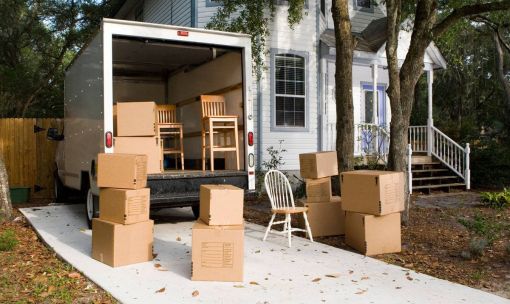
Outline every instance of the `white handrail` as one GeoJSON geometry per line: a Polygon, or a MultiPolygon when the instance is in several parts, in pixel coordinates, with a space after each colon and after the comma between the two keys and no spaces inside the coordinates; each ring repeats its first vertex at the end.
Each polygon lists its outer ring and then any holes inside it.
{"type": "Polygon", "coordinates": [[[410,144],[408,144],[408,150],[407,157],[408,155],[407,163],[408,177],[409,193],[412,194],[412,152],[413,154],[412,145],[410,144]]]}
{"type": "Polygon", "coordinates": [[[428,135],[427,134],[427,126],[410,126],[408,135],[409,141],[414,152],[427,152],[428,135]]]}

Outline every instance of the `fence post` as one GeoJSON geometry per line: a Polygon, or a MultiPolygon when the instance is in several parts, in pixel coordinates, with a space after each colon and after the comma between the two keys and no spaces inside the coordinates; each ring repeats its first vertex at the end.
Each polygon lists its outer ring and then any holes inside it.
{"type": "Polygon", "coordinates": [[[409,193],[412,194],[412,170],[411,172],[412,164],[412,151],[411,144],[408,144],[408,160],[407,164],[408,168],[408,179],[409,189],[409,193]]]}
{"type": "Polygon", "coordinates": [[[466,143],[465,154],[466,154],[465,159],[466,164],[465,165],[465,176],[466,190],[470,190],[470,147],[469,143],[466,143]]]}

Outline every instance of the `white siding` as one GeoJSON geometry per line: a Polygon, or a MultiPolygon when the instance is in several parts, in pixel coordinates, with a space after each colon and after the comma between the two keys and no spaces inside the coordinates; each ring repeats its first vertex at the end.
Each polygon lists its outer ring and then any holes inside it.
{"type": "Polygon", "coordinates": [[[192,26],[191,21],[192,12],[191,8],[192,0],[174,0],[170,1],[166,0],[146,0],[144,4],[144,12],[143,21],[146,22],[177,25],[184,26],[192,26]]]}
{"type": "Polygon", "coordinates": [[[215,14],[217,10],[218,6],[213,6],[207,7],[206,4],[206,0],[195,0],[197,1],[196,6],[197,4],[197,27],[202,28],[204,28],[210,20],[215,14]]]}

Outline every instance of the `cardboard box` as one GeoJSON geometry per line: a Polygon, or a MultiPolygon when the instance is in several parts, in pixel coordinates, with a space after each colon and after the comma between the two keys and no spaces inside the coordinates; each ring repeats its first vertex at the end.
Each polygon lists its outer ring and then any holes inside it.
{"type": "Polygon", "coordinates": [[[352,212],[347,212],[345,218],[345,240],[347,245],[368,256],[386,253],[395,253],[401,251],[401,236],[400,213],[394,213],[382,216],[377,216],[352,212]]]}
{"type": "Polygon", "coordinates": [[[98,187],[106,187],[130,189],[136,189],[145,188],[147,184],[147,155],[125,154],[116,153],[112,154],[100,153],[98,156],[97,181],[98,187]]]}
{"type": "Polygon", "coordinates": [[[337,155],[335,151],[330,151],[326,152],[321,152],[301,154],[299,155],[300,165],[300,174],[302,178],[321,178],[325,177],[338,175],[337,155]]]}
{"type": "Polygon", "coordinates": [[[152,101],[146,101],[144,102],[118,102],[116,107],[117,117],[117,128],[116,132],[117,136],[155,136],[156,134],[155,127],[156,129],[156,104],[152,101]]]}
{"type": "MultiPolygon", "coordinates": [[[[306,203],[305,206],[308,207],[307,216],[313,237],[341,235],[345,234],[345,211],[342,210],[340,200],[335,197],[334,201],[330,201],[318,203],[306,203]]],[[[305,230],[305,224],[302,216],[298,216],[299,227],[305,230]]]]}
{"type": "Polygon", "coordinates": [[[342,195],[343,209],[348,211],[378,215],[384,215],[392,213],[399,212],[404,210],[404,174],[401,172],[361,170],[360,170],[358,171],[343,172],[340,179],[342,195]]]}
{"type": "Polygon", "coordinates": [[[154,225],[152,220],[129,225],[124,225],[95,218],[92,222],[92,257],[97,260],[110,266],[115,267],[144,262],[153,260],[153,227],[154,225]]]}
{"type": "Polygon", "coordinates": [[[324,177],[326,178],[312,179],[306,179],[306,195],[308,203],[329,202],[331,200],[332,196],[331,177],[324,177]]]}
{"type": "Polygon", "coordinates": [[[200,219],[208,225],[239,225],[243,224],[243,214],[244,194],[244,190],[240,188],[230,185],[223,184],[219,185],[200,185],[200,219]]]}
{"type": "Polygon", "coordinates": [[[156,173],[161,173],[162,171],[161,164],[162,152],[159,139],[156,137],[114,137],[114,152],[119,153],[136,154],[147,155],[147,174],[156,173]]]}
{"type": "Polygon", "coordinates": [[[244,247],[244,225],[218,226],[210,226],[199,219],[194,225],[192,229],[192,274],[191,279],[195,281],[226,281],[239,282],[243,281],[244,247]]]}
{"type": "Polygon", "coordinates": [[[149,220],[150,200],[150,189],[148,188],[136,189],[138,190],[111,188],[101,188],[99,195],[99,215],[100,219],[121,224],[132,224],[149,220]]]}

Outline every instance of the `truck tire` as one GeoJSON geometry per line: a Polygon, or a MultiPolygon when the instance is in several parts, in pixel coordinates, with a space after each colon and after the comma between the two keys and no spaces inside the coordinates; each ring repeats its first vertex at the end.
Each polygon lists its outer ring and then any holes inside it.
{"type": "Polygon", "coordinates": [[[195,204],[191,206],[193,214],[195,218],[196,219],[200,218],[199,217],[200,210],[199,205],[200,204],[195,204]]]}
{"type": "Polygon", "coordinates": [[[67,198],[68,193],[66,188],[63,184],[58,175],[57,171],[55,171],[54,174],[54,192],[55,202],[58,203],[63,203],[67,198]]]}
{"type": "Polygon", "coordinates": [[[92,219],[95,218],[99,217],[99,197],[93,194],[91,189],[89,188],[87,192],[85,204],[85,212],[87,223],[90,230],[92,227],[92,219]]]}

